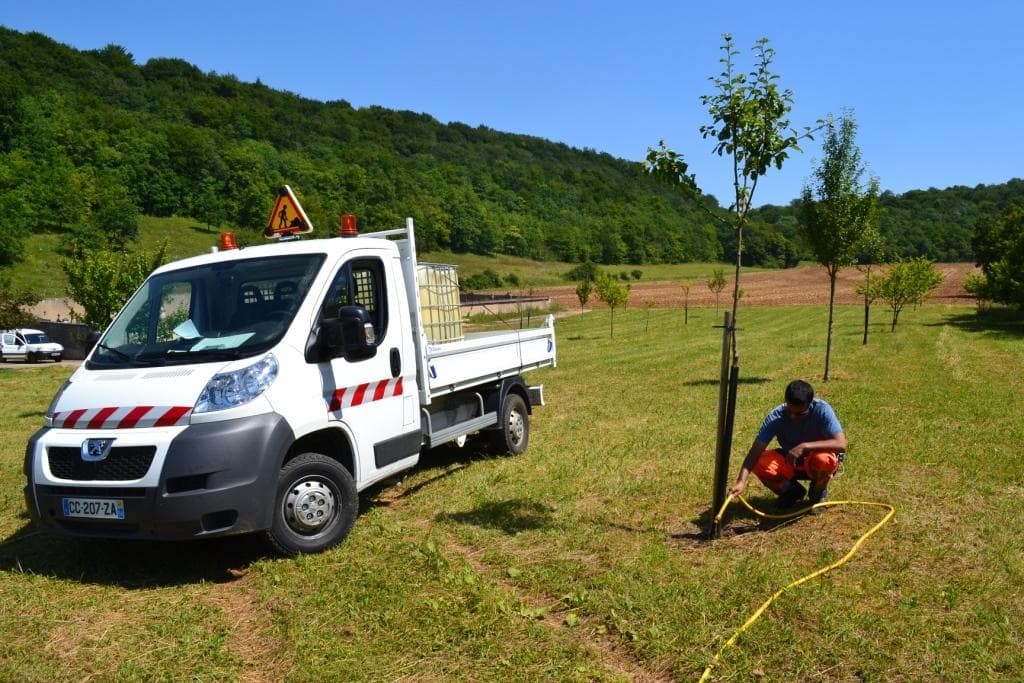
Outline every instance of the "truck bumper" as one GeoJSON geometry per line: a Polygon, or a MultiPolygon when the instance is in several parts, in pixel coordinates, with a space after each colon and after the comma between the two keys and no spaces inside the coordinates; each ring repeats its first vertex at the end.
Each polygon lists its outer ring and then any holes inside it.
{"type": "Polygon", "coordinates": [[[75,430],[41,428],[30,440],[26,455],[26,505],[32,518],[42,526],[75,536],[172,540],[238,534],[269,528],[278,472],[295,435],[280,415],[268,414],[226,421],[188,426],[171,435],[153,429],[153,446],[144,445],[146,430],[132,430],[131,445],[119,446],[120,434],[108,431],[99,436],[75,430]],[[74,516],[64,499],[109,502],[121,501],[124,519],[102,519],[74,516]],[[86,463],[75,457],[85,438],[116,438],[105,463],[86,463]],[[169,442],[161,444],[159,439],[169,437],[169,442]],[[145,457],[152,458],[146,467],[145,457]]]}

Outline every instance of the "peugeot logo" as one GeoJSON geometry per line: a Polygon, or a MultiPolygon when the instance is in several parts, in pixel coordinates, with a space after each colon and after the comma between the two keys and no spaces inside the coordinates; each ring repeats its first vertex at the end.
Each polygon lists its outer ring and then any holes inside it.
{"type": "Polygon", "coordinates": [[[81,459],[86,462],[97,462],[105,460],[109,454],[113,443],[115,439],[87,439],[81,443],[81,459]]]}

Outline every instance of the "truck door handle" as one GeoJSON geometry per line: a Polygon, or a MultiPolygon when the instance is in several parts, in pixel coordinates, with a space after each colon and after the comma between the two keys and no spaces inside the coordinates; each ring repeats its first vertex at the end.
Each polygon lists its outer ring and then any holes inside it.
{"type": "Polygon", "coordinates": [[[401,362],[400,353],[398,348],[392,348],[390,351],[390,364],[392,377],[398,378],[401,373],[401,362]]]}

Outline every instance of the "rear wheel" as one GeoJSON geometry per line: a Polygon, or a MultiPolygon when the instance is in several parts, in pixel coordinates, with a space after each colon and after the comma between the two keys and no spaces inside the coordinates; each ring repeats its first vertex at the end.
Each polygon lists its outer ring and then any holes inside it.
{"type": "Polygon", "coordinates": [[[323,551],[341,542],[352,528],[358,511],[358,497],[353,477],[340,463],[319,453],[304,453],[287,462],[279,473],[272,524],[267,533],[268,540],[276,551],[286,556],[323,551]]]}
{"type": "Polygon", "coordinates": [[[522,397],[515,393],[508,393],[503,402],[498,423],[499,429],[492,434],[492,449],[498,453],[510,453],[514,455],[520,454],[526,450],[529,439],[529,415],[526,404],[522,397]]]}

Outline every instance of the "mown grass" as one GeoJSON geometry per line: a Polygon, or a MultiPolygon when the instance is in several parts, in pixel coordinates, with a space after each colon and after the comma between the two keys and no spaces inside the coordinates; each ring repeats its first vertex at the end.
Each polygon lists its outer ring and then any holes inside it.
{"type": "MultiPolygon", "coordinates": [[[[679,312],[628,310],[616,313],[615,337],[610,339],[607,310],[558,320],[559,367],[531,373],[530,380],[545,383],[546,407],[535,409],[530,450],[518,458],[488,458],[471,447],[434,453],[403,479],[365,493],[360,518],[343,546],[321,555],[289,560],[269,558],[254,539],[172,544],[66,540],[27,529],[21,497],[23,448],[67,372],[66,368],[0,369],[0,390],[12,406],[0,418],[0,680],[132,679],[525,680],[696,680],[720,645],[776,589],[840,557],[881,515],[876,509],[848,506],[785,524],[763,526],[739,508],[730,511],[722,540],[700,540],[710,503],[721,335],[714,309],[692,309],[686,327],[679,312]]],[[[1024,436],[1024,325],[1016,314],[978,320],[970,309],[929,306],[906,312],[895,334],[880,320],[864,348],[858,307],[839,308],[830,383],[822,385],[824,308],[740,309],[741,368],[733,472],[766,410],[780,401],[785,382],[804,376],[837,408],[851,443],[845,472],[833,486],[833,498],[890,502],[898,513],[846,566],[784,595],[729,651],[714,673],[719,680],[1019,680],[1024,674],[1020,624],[1024,623],[1024,561],[1020,549],[1024,463],[1016,451],[1024,436]]],[[[753,503],[770,508],[771,497],[756,483],[747,489],[753,503]]]]}

